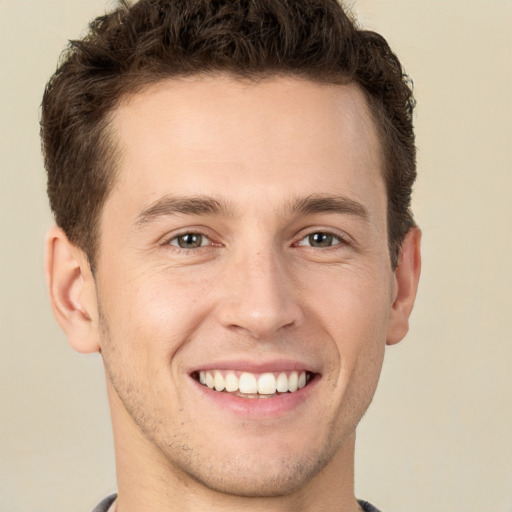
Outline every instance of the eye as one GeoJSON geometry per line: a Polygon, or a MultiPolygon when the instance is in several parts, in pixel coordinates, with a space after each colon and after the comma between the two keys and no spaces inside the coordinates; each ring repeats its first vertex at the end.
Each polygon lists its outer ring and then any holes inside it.
{"type": "Polygon", "coordinates": [[[168,244],[174,246],[184,249],[195,249],[209,245],[211,243],[210,239],[206,236],[202,234],[198,233],[185,233],[180,235],[176,236],[169,241],[168,244]]]}
{"type": "Polygon", "coordinates": [[[298,245],[319,248],[331,247],[340,244],[344,242],[342,238],[331,233],[325,232],[316,232],[308,235],[301,240],[298,245]]]}

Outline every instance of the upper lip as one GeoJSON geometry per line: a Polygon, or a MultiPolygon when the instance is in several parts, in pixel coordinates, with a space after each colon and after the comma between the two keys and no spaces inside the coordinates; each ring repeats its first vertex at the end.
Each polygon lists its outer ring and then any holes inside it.
{"type": "Polygon", "coordinates": [[[276,359],[265,361],[259,361],[238,359],[236,360],[218,360],[213,362],[209,362],[202,365],[195,365],[188,373],[192,374],[199,371],[218,370],[226,370],[239,371],[260,374],[258,373],[292,371],[308,371],[312,373],[318,373],[318,371],[310,364],[295,360],[289,359],[276,359]]]}

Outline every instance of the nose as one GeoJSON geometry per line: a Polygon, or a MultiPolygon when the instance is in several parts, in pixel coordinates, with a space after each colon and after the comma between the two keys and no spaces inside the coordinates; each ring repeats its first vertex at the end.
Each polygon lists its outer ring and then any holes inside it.
{"type": "Polygon", "coordinates": [[[224,273],[223,295],[217,306],[218,319],[224,327],[260,340],[269,339],[284,330],[289,330],[302,324],[304,313],[300,303],[298,290],[291,273],[285,262],[281,261],[274,251],[267,251],[241,255],[236,262],[232,261],[224,273]]]}

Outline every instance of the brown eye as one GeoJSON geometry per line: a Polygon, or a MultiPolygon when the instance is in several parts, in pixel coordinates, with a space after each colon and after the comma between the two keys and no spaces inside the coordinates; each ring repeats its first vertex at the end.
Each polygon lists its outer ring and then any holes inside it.
{"type": "Polygon", "coordinates": [[[197,233],[187,233],[174,237],[168,244],[179,247],[183,249],[194,249],[202,247],[209,244],[209,239],[205,236],[201,234],[197,233]]]}

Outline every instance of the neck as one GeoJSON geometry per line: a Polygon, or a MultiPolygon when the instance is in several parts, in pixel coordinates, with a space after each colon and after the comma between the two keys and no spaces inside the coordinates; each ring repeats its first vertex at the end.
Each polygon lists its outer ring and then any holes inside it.
{"type": "Polygon", "coordinates": [[[249,512],[352,512],[360,510],[354,495],[354,461],[355,433],[348,437],[330,461],[300,489],[277,496],[260,496],[252,497],[229,494],[212,489],[195,479],[184,470],[175,467],[155,445],[149,441],[131,419],[113,390],[109,390],[109,397],[112,413],[117,473],[118,495],[116,512],[134,512],[142,510],[146,512],[190,512],[200,510],[215,512],[235,510],[243,510],[249,512]]]}

